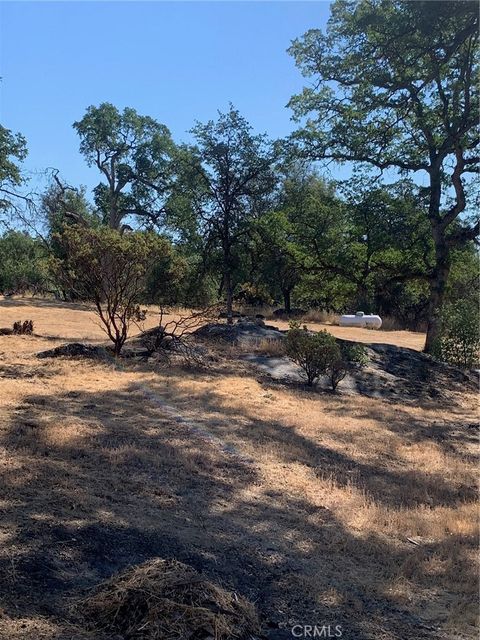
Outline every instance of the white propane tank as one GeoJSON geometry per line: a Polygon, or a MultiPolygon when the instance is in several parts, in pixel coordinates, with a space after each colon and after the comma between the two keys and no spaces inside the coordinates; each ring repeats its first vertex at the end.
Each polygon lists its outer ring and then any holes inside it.
{"type": "Polygon", "coordinates": [[[376,315],[365,314],[361,311],[353,315],[342,315],[340,318],[339,325],[342,326],[358,327],[378,329],[381,327],[382,323],[380,316],[376,315]]]}

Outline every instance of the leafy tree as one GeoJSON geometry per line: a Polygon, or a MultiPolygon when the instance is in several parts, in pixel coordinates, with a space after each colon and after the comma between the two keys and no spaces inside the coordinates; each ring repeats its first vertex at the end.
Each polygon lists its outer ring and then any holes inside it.
{"type": "Polygon", "coordinates": [[[350,372],[355,369],[360,369],[367,365],[368,361],[368,357],[366,349],[363,345],[345,342],[341,342],[338,350],[327,367],[327,373],[333,392],[335,393],[338,385],[347,375],[350,372]]]}
{"type": "Polygon", "coordinates": [[[25,200],[17,189],[24,183],[20,169],[20,164],[25,158],[27,154],[26,142],[24,137],[20,134],[15,134],[8,129],[0,125],[0,215],[6,213],[12,208],[16,209],[19,201],[25,200]]]}
{"type": "Polygon", "coordinates": [[[429,233],[428,224],[421,212],[422,200],[414,186],[407,182],[401,182],[391,185],[366,189],[355,180],[349,184],[350,193],[347,202],[348,235],[345,237],[336,260],[345,277],[354,284],[356,289],[354,305],[357,309],[365,308],[370,310],[374,304],[378,312],[383,311],[382,299],[399,283],[409,282],[427,279],[433,259],[433,244],[429,233]]]}
{"type": "Polygon", "coordinates": [[[434,248],[435,262],[429,275],[430,289],[426,351],[430,352],[441,330],[441,311],[451,263],[451,250],[462,246],[479,234],[479,224],[468,217],[468,201],[471,197],[469,175],[478,170],[478,12],[475,3],[461,0],[456,2],[388,0],[335,0],[327,31],[311,30],[293,43],[290,51],[305,76],[313,78],[314,82],[290,101],[297,118],[308,116],[308,122],[295,136],[305,154],[315,159],[361,163],[383,170],[390,169],[410,175],[423,171],[427,178],[425,215],[428,220],[434,248]]]}
{"type": "MultiPolygon", "coordinates": [[[[64,260],[54,259],[54,267],[59,279],[63,281],[67,287],[75,291],[79,299],[93,302],[101,326],[113,344],[115,355],[119,355],[126,340],[132,323],[142,320],[142,313],[139,306],[145,294],[149,272],[152,266],[158,263],[162,263],[171,251],[170,243],[156,234],[143,232],[123,233],[107,227],[91,228],[78,225],[64,227],[63,232],[56,237],[63,249],[64,260]]],[[[163,275],[166,281],[172,276],[166,269],[163,275]]],[[[157,272],[156,277],[158,282],[159,276],[157,272]]]]}
{"type": "Polygon", "coordinates": [[[268,284],[275,297],[278,289],[282,296],[285,311],[291,312],[291,305],[292,293],[300,281],[302,270],[300,249],[296,243],[294,226],[290,221],[284,211],[272,211],[262,216],[255,227],[256,235],[254,242],[254,269],[259,277],[268,284]]]}
{"type": "Polygon", "coordinates": [[[238,262],[238,250],[247,240],[252,220],[263,212],[274,185],[274,178],[272,170],[273,152],[265,135],[253,135],[249,123],[231,106],[227,114],[220,113],[218,120],[196,125],[192,130],[197,143],[197,161],[194,167],[195,174],[185,188],[190,188],[190,200],[197,216],[199,232],[203,238],[206,252],[218,251],[221,257],[222,286],[225,291],[228,322],[232,323],[232,309],[234,286],[234,275],[238,262]]]}
{"type": "Polygon", "coordinates": [[[97,226],[101,223],[101,219],[99,215],[87,200],[85,187],[76,188],[69,185],[64,184],[60,179],[56,171],[53,175],[53,180],[41,196],[40,201],[40,208],[50,236],[61,231],[65,225],[79,224],[85,226],[97,226]]]}
{"type": "Polygon", "coordinates": [[[447,285],[446,298],[446,303],[455,303],[459,301],[468,301],[472,304],[478,305],[479,300],[478,295],[478,288],[480,273],[480,266],[478,250],[474,243],[470,243],[461,249],[452,251],[452,265],[447,285]]]}
{"type": "Polygon", "coordinates": [[[80,137],[80,150],[89,165],[97,167],[106,181],[95,188],[95,199],[97,207],[103,214],[105,223],[114,229],[119,229],[127,216],[134,215],[149,223],[158,223],[164,212],[165,200],[168,196],[172,179],[172,157],[176,149],[167,127],[146,116],[139,115],[134,109],[126,108],[121,112],[111,103],[103,103],[97,107],[91,105],[82,119],[73,125],[80,137]]]}
{"type": "Polygon", "coordinates": [[[46,259],[47,255],[44,245],[38,240],[23,232],[17,231],[9,231],[0,237],[0,291],[6,292],[23,293],[29,290],[35,292],[44,289],[48,279],[46,259]]]}
{"type": "Polygon", "coordinates": [[[300,264],[302,278],[300,284],[303,294],[303,299],[314,305],[319,303],[326,307],[330,306],[325,298],[325,293],[334,278],[343,277],[351,270],[339,262],[349,231],[346,204],[340,200],[333,185],[328,183],[314,172],[302,174],[292,174],[284,181],[281,205],[293,229],[296,261],[300,264]]]}

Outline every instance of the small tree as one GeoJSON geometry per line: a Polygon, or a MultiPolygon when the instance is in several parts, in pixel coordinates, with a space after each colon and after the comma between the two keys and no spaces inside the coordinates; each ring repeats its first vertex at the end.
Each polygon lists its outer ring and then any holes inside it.
{"type": "MultiPolygon", "coordinates": [[[[57,237],[66,257],[62,260],[56,259],[55,264],[57,274],[75,293],[80,300],[93,301],[100,325],[114,345],[114,354],[118,356],[127,338],[132,323],[139,322],[144,314],[140,309],[139,304],[142,300],[149,271],[156,262],[161,262],[172,250],[170,243],[156,234],[139,232],[122,234],[115,230],[105,227],[93,229],[75,225],[67,227],[57,237]]],[[[171,274],[167,271],[163,276],[168,279],[171,274]]]]}
{"type": "MultiPolygon", "coordinates": [[[[197,162],[192,165],[196,187],[190,195],[193,206],[198,216],[199,232],[210,251],[218,250],[221,256],[222,289],[225,293],[228,324],[233,322],[234,273],[238,259],[238,251],[248,240],[252,220],[264,212],[275,185],[274,175],[271,167],[274,157],[271,144],[265,135],[254,135],[248,123],[232,105],[227,113],[220,113],[217,121],[210,121],[205,124],[198,123],[191,131],[195,137],[197,145],[197,162]]],[[[187,182],[183,187],[188,193],[190,189],[187,182]]]]}

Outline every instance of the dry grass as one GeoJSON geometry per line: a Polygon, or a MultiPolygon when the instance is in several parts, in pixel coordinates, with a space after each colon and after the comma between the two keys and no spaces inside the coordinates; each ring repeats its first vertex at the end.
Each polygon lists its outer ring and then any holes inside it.
{"type": "Polygon", "coordinates": [[[337,325],[339,320],[339,315],[331,312],[323,311],[319,309],[311,309],[301,318],[301,322],[311,323],[326,324],[337,325]]]}
{"type": "Polygon", "coordinates": [[[254,606],[236,593],[231,593],[203,578],[193,568],[174,560],[153,559],[106,581],[79,604],[79,612],[90,628],[141,640],[184,640],[188,638],[206,638],[211,637],[215,640],[249,640],[260,631],[258,618],[254,606]]]}
{"type": "MultiPolygon", "coordinates": [[[[29,638],[73,638],[64,619],[66,596],[107,579],[112,573],[155,556],[174,557],[205,570],[208,576],[257,602],[265,621],[312,624],[312,610],[316,620],[338,620],[353,637],[396,639],[420,636],[415,619],[443,629],[444,636],[431,634],[431,638],[476,637],[478,481],[477,398],[459,393],[448,406],[441,399],[414,407],[356,396],[334,397],[261,384],[236,362],[205,373],[153,369],[129,364],[121,368],[89,361],[33,360],[31,355],[62,339],[102,339],[89,310],[70,305],[0,302],[0,326],[20,317],[34,319],[37,336],[0,336],[0,492],[1,526],[0,567],[2,571],[0,637],[20,637],[18,618],[28,620],[29,638]],[[203,428],[193,432],[187,422],[178,422],[162,409],[162,401],[175,406],[179,414],[203,428]],[[254,462],[241,462],[215,444],[221,441],[254,462]],[[53,613],[48,620],[41,619],[47,602],[53,613]],[[218,440],[205,439],[206,431],[218,440]]],[[[328,327],[335,335],[420,348],[421,334],[328,327]]]]}
{"type": "Polygon", "coordinates": [[[253,342],[245,346],[244,349],[250,352],[254,352],[274,357],[281,357],[285,355],[285,345],[283,339],[272,339],[264,338],[259,340],[255,343],[253,342]]]}

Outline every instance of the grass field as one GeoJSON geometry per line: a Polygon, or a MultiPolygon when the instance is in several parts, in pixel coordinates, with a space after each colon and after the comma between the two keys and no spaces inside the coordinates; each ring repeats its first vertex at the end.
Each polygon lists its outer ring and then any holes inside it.
{"type": "MultiPolygon", "coordinates": [[[[36,360],[35,353],[69,340],[103,341],[104,337],[91,311],[80,305],[25,299],[0,301],[0,327],[31,317],[35,324],[35,336],[0,336],[0,638],[93,638],[70,613],[72,603],[90,587],[124,567],[155,556],[179,558],[256,603],[269,638],[292,638],[292,625],[341,625],[347,639],[477,638],[478,451],[476,394],[466,392],[415,404],[312,392],[265,383],[237,360],[223,360],[206,371],[161,368],[126,361],[121,365],[85,360],[54,359],[36,360]]],[[[388,343],[420,350],[423,334],[326,327],[337,336],[358,341],[388,343]]],[[[156,324],[153,314],[146,326],[156,324]]]]}

